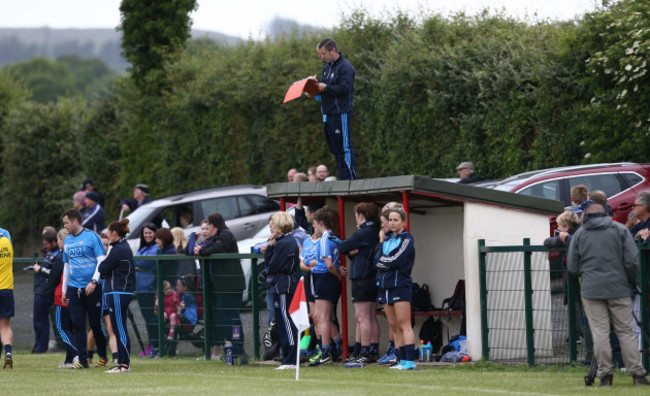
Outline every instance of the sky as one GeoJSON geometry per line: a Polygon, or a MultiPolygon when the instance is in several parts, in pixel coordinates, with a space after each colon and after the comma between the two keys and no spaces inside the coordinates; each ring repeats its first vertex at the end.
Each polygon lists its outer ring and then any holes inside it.
{"type": "MultiPolygon", "coordinates": [[[[242,38],[262,38],[270,21],[276,17],[292,19],[300,23],[326,28],[335,26],[341,19],[341,14],[348,14],[355,9],[362,8],[374,16],[380,16],[398,9],[412,15],[417,15],[421,9],[427,13],[434,12],[444,15],[459,11],[474,14],[487,7],[494,10],[504,9],[507,14],[522,18],[526,16],[564,20],[571,19],[584,13],[595,9],[598,0],[227,0],[198,0],[199,7],[191,16],[193,20],[193,28],[218,32],[242,38]]],[[[0,0],[0,28],[33,27],[68,28],[115,28],[120,22],[119,6],[121,0],[0,0]]]]}

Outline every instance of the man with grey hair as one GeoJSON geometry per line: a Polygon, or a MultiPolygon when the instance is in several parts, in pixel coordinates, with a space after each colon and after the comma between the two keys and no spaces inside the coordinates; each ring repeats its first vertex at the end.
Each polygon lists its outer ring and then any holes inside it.
{"type": "Polygon", "coordinates": [[[133,194],[133,198],[121,200],[119,204],[121,210],[133,212],[142,205],[143,205],[152,201],[151,197],[149,195],[149,187],[145,184],[137,184],[134,189],[133,194]]]}
{"type": "Polygon", "coordinates": [[[581,277],[581,292],[584,309],[588,319],[594,342],[594,355],[598,364],[597,376],[601,379],[599,386],[612,386],[614,366],[612,360],[612,351],[610,343],[610,325],[613,325],[620,342],[621,350],[627,371],[632,373],[634,385],[650,385],[645,377],[646,373],[641,363],[641,357],[638,348],[638,338],[634,330],[633,305],[633,286],[637,283],[638,260],[638,249],[628,231],[623,225],[612,220],[602,205],[593,203],[587,208],[583,220],[583,225],[574,235],[569,246],[567,265],[567,270],[581,277]]]}
{"type": "Polygon", "coordinates": [[[458,172],[460,179],[457,183],[463,184],[467,184],[476,182],[484,180],[483,178],[478,175],[474,173],[474,164],[471,162],[463,162],[456,167],[456,171],[458,172]]]}
{"type": "Polygon", "coordinates": [[[630,233],[634,236],[635,239],[641,238],[645,242],[650,234],[650,192],[645,191],[638,194],[634,204],[634,212],[636,216],[640,221],[630,229],[630,233]]]}

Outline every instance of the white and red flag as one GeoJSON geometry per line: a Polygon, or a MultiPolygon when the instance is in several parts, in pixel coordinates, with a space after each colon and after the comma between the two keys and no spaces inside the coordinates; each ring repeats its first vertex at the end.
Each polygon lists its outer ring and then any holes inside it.
{"type": "MultiPolygon", "coordinates": [[[[298,340],[300,340],[300,335],[302,332],[310,327],[309,316],[303,277],[301,277],[295,292],[289,308],[289,314],[298,331],[298,340]]],[[[299,380],[300,354],[300,342],[298,341],[296,349],[297,350],[296,363],[296,380],[299,380]]]]}

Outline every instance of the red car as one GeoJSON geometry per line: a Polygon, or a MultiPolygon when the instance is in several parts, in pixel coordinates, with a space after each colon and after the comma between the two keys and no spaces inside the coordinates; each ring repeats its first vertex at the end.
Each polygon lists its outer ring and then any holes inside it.
{"type": "Polygon", "coordinates": [[[562,201],[567,206],[571,206],[570,195],[570,189],[577,185],[586,185],[590,191],[601,190],[608,196],[608,204],[614,211],[617,220],[622,223],[626,222],[629,212],[633,209],[636,196],[643,191],[650,190],[650,164],[624,163],[612,163],[610,164],[594,164],[563,167],[540,170],[523,173],[508,178],[487,187],[504,191],[562,201]]]}

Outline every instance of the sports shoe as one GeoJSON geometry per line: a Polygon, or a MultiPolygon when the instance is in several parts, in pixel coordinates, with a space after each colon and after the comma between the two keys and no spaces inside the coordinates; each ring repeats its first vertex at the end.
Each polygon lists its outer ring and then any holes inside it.
{"type": "Polygon", "coordinates": [[[400,361],[393,364],[388,367],[390,369],[401,369],[403,361],[400,361]]]}
{"type": "Polygon", "coordinates": [[[88,369],[89,367],[90,366],[86,363],[85,365],[79,362],[75,362],[70,368],[71,369],[88,369]]]}
{"type": "Polygon", "coordinates": [[[314,361],[310,361],[310,363],[308,365],[312,367],[317,366],[323,364],[328,364],[332,362],[333,360],[331,356],[329,355],[327,356],[322,356],[317,359],[314,361]]]}
{"type": "Polygon", "coordinates": [[[322,351],[319,349],[317,350],[316,350],[309,360],[310,364],[311,363],[319,359],[322,355],[322,351]]]}
{"type": "Polygon", "coordinates": [[[6,354],[5,357],[3,368],[4,369],[8,368],[11,369],[13,368],[13,364],[12,355],[10,354],[6,354]]]}
{"type": "Polygon", "coordinates": [[[62,363],[57,367],[60,368],[71,368],[71,366],[75,363],[64,363],[66,362],[62,363]]]}
{"type": "Polygon", "coordinates": [[[390,353],[390,354],[387,353],[378,360],[377,361],[378,364],[392,364],[398,361],[397,360],[395,353],[390,353]]]}
{"type": "Polygon", "coordinates": [[[376,359],[377,358],[372,355],[366,354],[362,354],[354,361],[358,363],[369,364],[373,363],[377,361],[376,359]]]}
{"type": "Polygon", "coordinates": [[[158,357],[159,349],[157,348],[152,348],[151,352],[150,353],[150,358],[153,359],[157,358],[158,357]]]}
{"type": "Polygon", "coordinates": [[[613,375],[612,374],[608,374],[601,378],[601,380],[599,384],[599,386],[612,386],[613,379],[613,375]]]}
{"type": "Polygon", "coordinates": [[[139,357],[143,358],[151,355],[151,351],[153,348],[153,346],[149,345],[145,348],[145,350],[140,352],[138,355],[139,357]]]}
{"type": "Polygon", "coordinates": [[[130,368],[128,367],[120,366],[116,366],[108,370],[104,371],[104,373],[108,374],[125,373],[130,371],[130,368]]]}
{"type": "Polygon", "coordinates": [[[650,385],[650,381],[649,383],[645,376],[637,375],[633,375],[633,382],[635,386],[646,386],[650,385]]]}
{"type": "Polygon", "coordinates": [[[287,365],[282,365],[278,367],[275,368],[275,370],[295,370],[296,368],[296,366],[294,365],[290,365],[291,364],[287,365]]]}
{"type": "Polygon", "coordinates": [[[348,363],[356,361],[360,356],[361,355],[352,355],[352,354],[347,358],[342,360],[341,362],[344,363],[348,363]]]}
{"type": "Polygon", "coordinates": [[[399,369],[402,370],[412,370],[416,369],[416,365],[414,361],[402,361],[402,363],[399,369]]]}
{"type": "Polygon", "coordinates": [[[95,367],[102,368],[100,367],[105,367],[108,362],[109,361],[105,358],[100,357],[95,367]]]}

